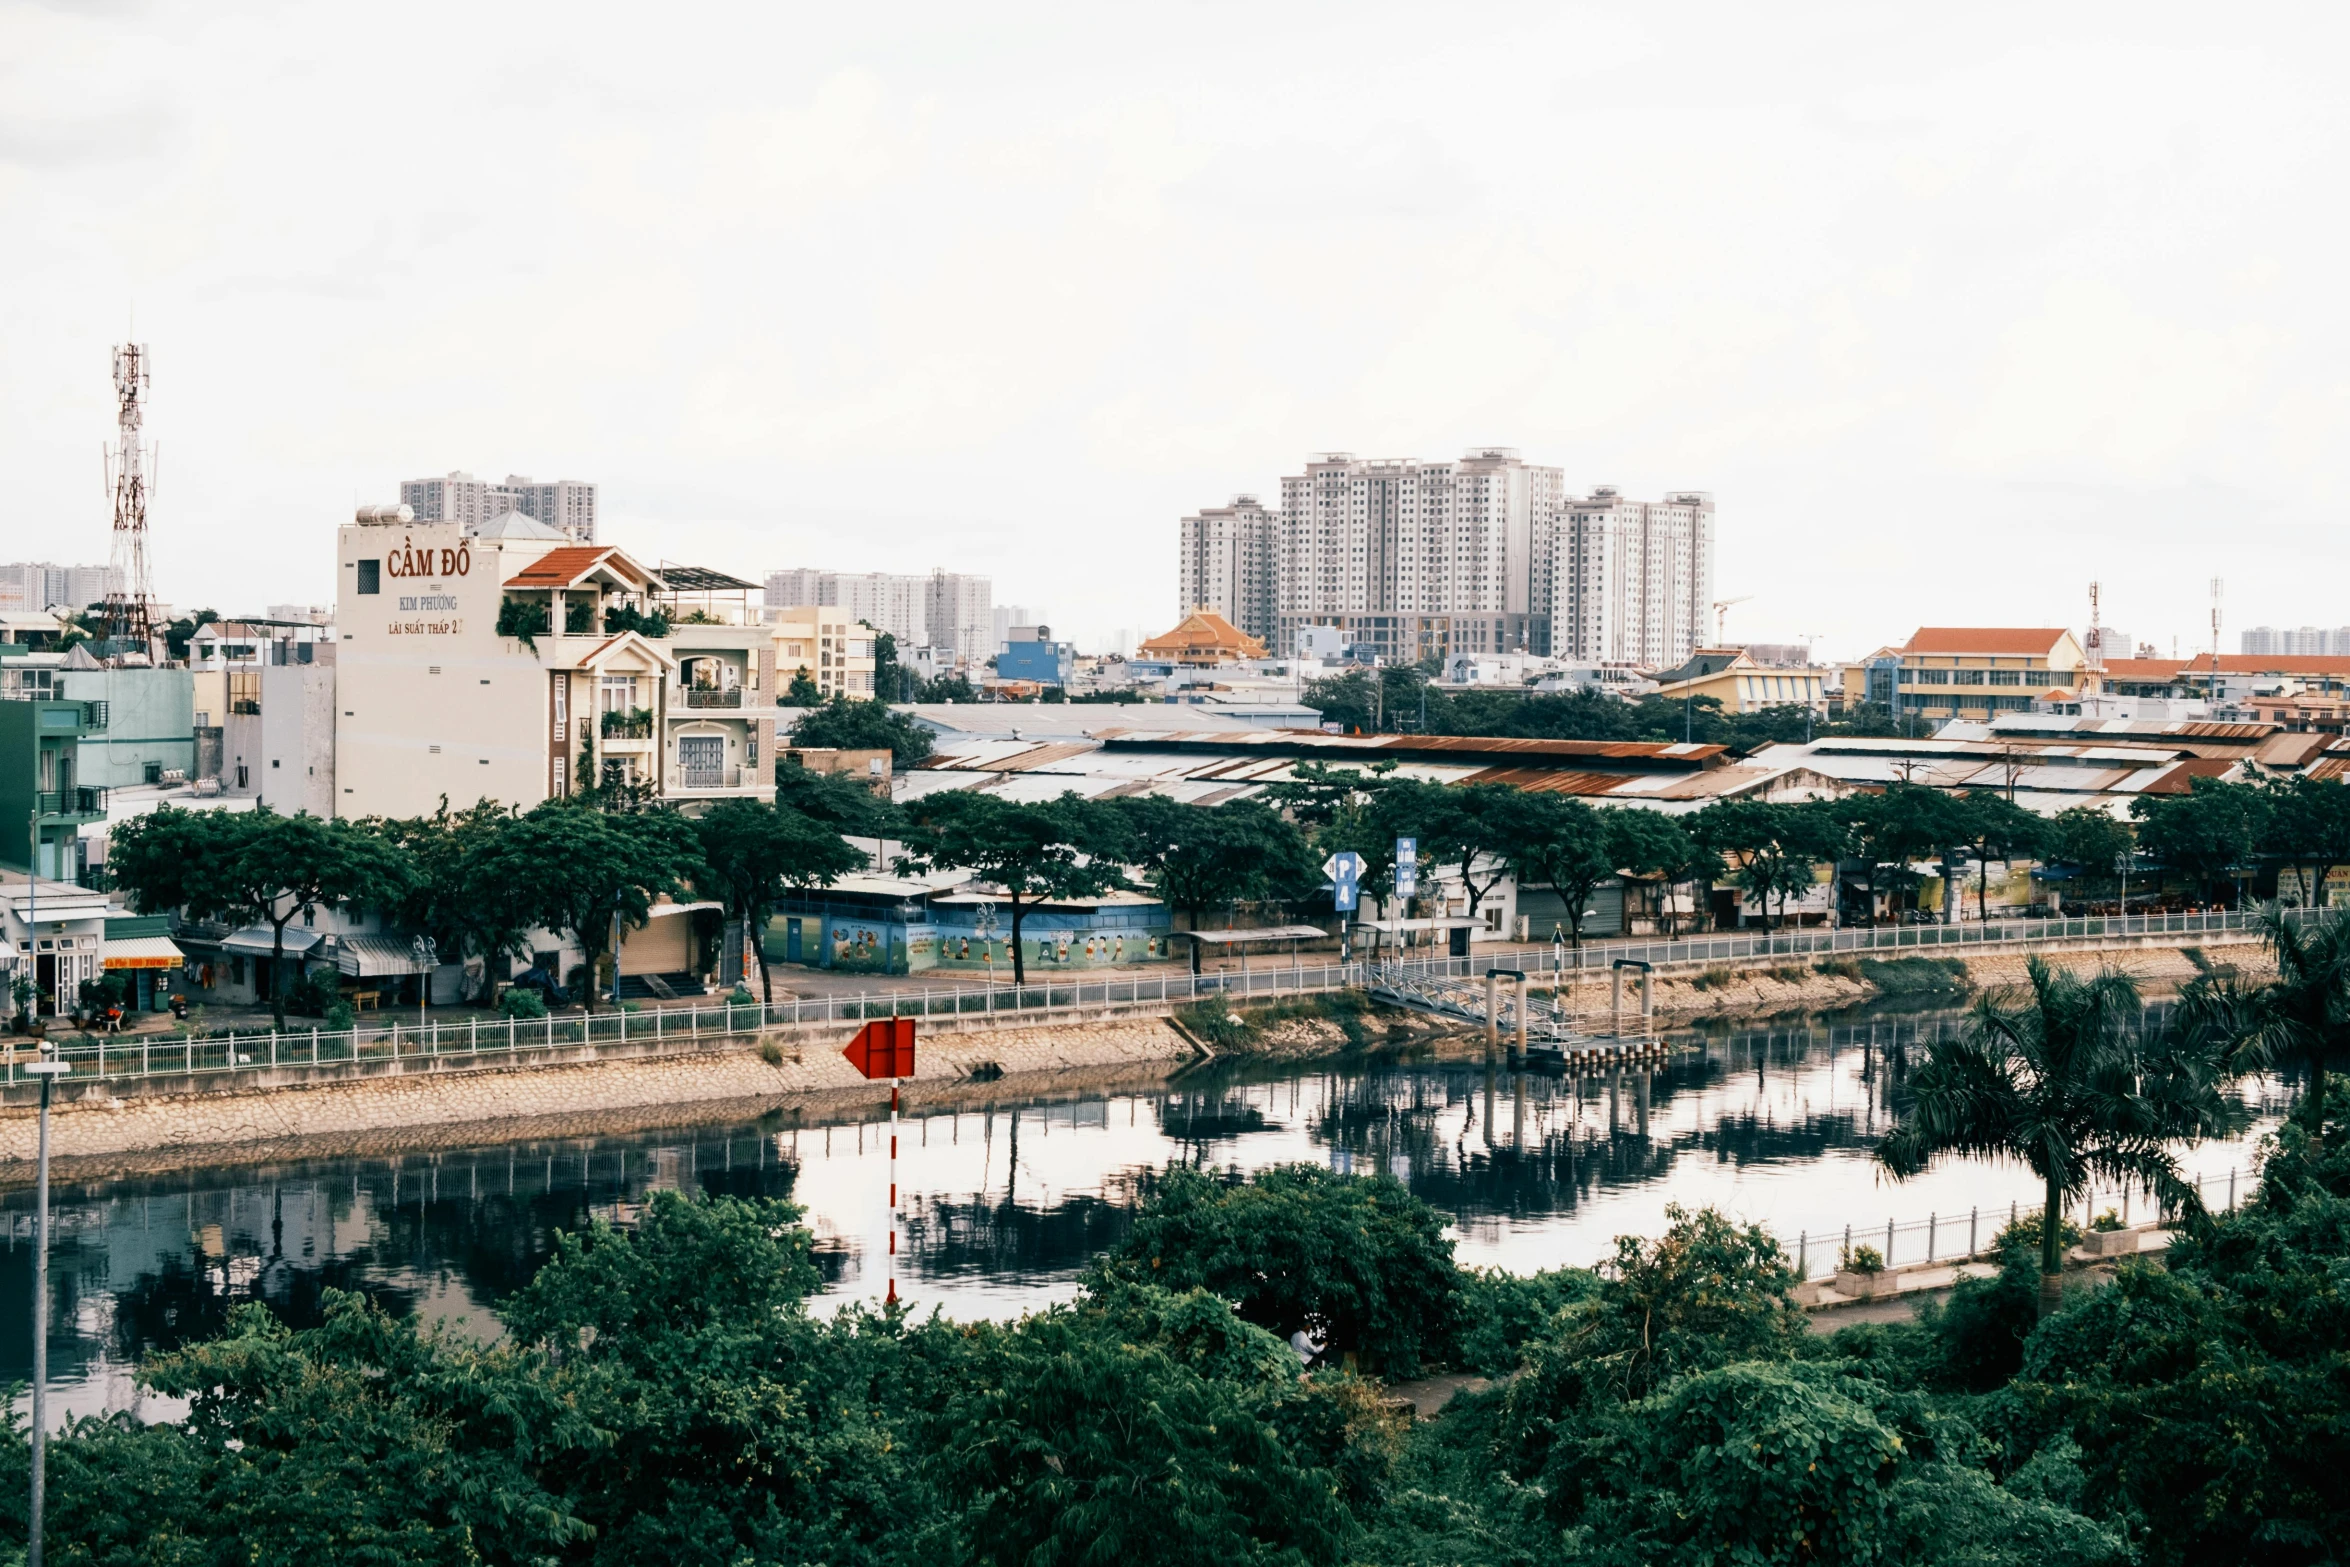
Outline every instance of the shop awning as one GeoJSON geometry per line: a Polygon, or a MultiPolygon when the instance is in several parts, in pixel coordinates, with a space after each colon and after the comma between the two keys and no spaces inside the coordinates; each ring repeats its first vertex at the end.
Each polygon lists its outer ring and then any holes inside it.
{"type": "Polygon", "coordinates": [[[337,967],[340,973],[356,977],[372,977],[426,973],[426,966],[417,962],[409,941],[382,935],[344,935],[338,939],[337,967]]]}
{"type": "Polygon", "coordinates": [[[130,969],[168,969],[181,965],[186,957],[176,943],[166,936],[144,936],[108,940],[105,945],[102,965],[105,970],[130,969]]]}
{"type": "Polygon", "coordinates": [[[688,913],[700,910],[723,910],[726,904],[716,901],[700,901],[683,904],[668,903],[652,906],[647,912],[647,919],[688,913]]]}
{"type": "MultiPolygon", "coordinates": [[[[273,951],[273,933],[268,927],[247,927],[223,939],[219,944],[222,951],[268,957],[273,951]]],[[[303,955],[320,940],[320,933],[313,929],[289,925],[283,932],[283,952],[288,958],[303,955]]]]}
{"type": "Polygon", "coordinates": [[[1330,934],[1318,926],[1292,926],[1227,930],[1171,931],[1170,936],[1192,939],[1206,946],[1234,946],[1285,941],[1328,939],[1330,934]]]}

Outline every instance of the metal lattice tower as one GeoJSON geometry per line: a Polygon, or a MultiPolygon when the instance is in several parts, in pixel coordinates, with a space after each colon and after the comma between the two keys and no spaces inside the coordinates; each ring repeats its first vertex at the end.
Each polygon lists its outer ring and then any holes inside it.
{"type": "Polygon", "coordinates": [[[122,344],[113,351],[113,377],[118,399],[118,445],[106,455],[113,516],[111,563],[115,579],[107,598],[107,635],[118,647],[147,645],[152,637],[151,611],[153,600],[147,553],[147,512],[152,483],[153,452],[141,445],[144,398],[149,386],[148,351],[144,344],[122,344]]]}

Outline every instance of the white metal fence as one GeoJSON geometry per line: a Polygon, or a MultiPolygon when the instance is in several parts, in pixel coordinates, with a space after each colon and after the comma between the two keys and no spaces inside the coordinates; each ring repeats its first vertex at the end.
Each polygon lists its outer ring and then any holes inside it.
{"type": "MultiPolygon", "coordinates": [[[[542,1056],[555,1052],[641,1051],[645,1046],[752,1034],[769,1027],[852,1023],[876,1017],[999,1017],[1015,1023],[1120,1006],[1179,1006],[1212,999],[1259,1000],[1365,987],[1370,964],[1293,961],[1240,970],[1143,974],[998,985],[914,986],[773,1002],[573,1013],[526,1020],[472,1016],[448,1021],[387,1016],[349,1029],[71,1036],[59,1044],[69,1081],[124,1080],[406,1060],[425,1062],[542,1056]]],[[[1471,978],[1497,966],[1523,968],[1539,983],[1548,973],[1603,971],[1619,960],[1695,968],[1740,960],[1946,950],[1997,943],[2064,944],[2096,939],[2240,932],[2253,922],[2249,915],[2216,913],[1727,934],[1670,940],[1611,941],[1561,949],[1553,945],[1482,946],[1469,956],[1394,954],[1381,960],[1387,972],[1430,978],[1471,978]]],[[[0,1069],[0,1084],[31,1082],[20,1068],[33,1057],[20,1041],[0,1069]]]]}
{"type": "MultiPolygon", "coordinates": [[[[2042,1205],[2020,1201],[1904,1220],[1888,1217],[1882,1225],[1863,1223],[1821,1230],[1801,1229],[1792,1237],[1775,1234],[1802,1279],[1826,1278],[1837,1272],[1843,1259],[1859,1247],[1876,1249],[1884,1268],[1970,1260],[1992,1254],[2000,1231],[2019,1219],[2037,1219],[2042,1205]]],[[[2113,1213],[2126,1226],[2163,1217],[2144,1189],[2091,1189],[2067,1207],[2065,1218],[2087,1231],[2100,1213],[2113,1213]]],[[[2249,1197],[2258,1182],[2254,1172],[2232,1168],[2218,1175],[2198,1176],[2195,1184],[2207,1209],[2214,1212],[2234,1211],[2241,1197],[2249,1197]]]]}

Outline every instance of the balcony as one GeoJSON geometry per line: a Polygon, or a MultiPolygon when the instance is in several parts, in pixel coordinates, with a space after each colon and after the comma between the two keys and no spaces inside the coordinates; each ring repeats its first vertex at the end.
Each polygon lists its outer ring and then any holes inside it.
{"type": "Polygon", "coordinates": [[[739,791],[748,785],[755,788],[759,779],[758,770],[730,765],[672,768],[667,775],[666,794],[677,795],[739,791]]]}
{"type": "Polygon", "coordinates": [[[103,786],[79,786],[62,790],[37,791],[34,797],[35,810],[45,825],[58,825],[103,820],[106,815],[107,788],[103,786]]]}
{"type": "Polygon", "coordinates": [[[697,710],[741,710],[745,705],[745,692],[739,688],[672,687],[672,706],[697,710]]]}
{"type": "Polygon", "coordinates": [[[651,738],[653,730],[653,715],[647,710],[639,708],[628,711],[608,711],[601,715],[601,736],[606,739],[638,740],[651,738]]]}

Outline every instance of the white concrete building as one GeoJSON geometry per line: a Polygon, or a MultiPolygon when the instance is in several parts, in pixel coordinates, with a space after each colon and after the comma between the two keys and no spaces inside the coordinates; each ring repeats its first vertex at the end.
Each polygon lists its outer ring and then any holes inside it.
{"type": "Polygon", "coordinates": [[[981,659],[992,651],[992,581],[986,577],[935,570],[927,574],[855,573],[798,568],[770,572],[765,581],[765,604],[771,609],[814,607],[842,610],[852,622],[863,622],[894,637],[901,651],[920,646],[951,650],[965,659],[981,659]]]}
{"type": "Polygon", "coordinates": [[[1659,668],[1684,662],[1707,638],[1714,591],[1714,506],[1709,494],[1678,491],[1655,503],[1637,502],[1604,485],[1585,497],[1568,500],[1538,539],[1535,614],[1550,625],[1549,652],[1561,658],[1659,668]]]}
{"type": "Polygon", "coordinates": [[[37,612],[59,605],[79,611],[104,602],[120,583],[120,573],[110,565],[59,565],[48,562],[19,562],[0,565],[0,611],[37,612]]]}
{"type": "Polygon", "coordinates": [[[454,471],[442,476],[400,482],[400,498],[419,522],[453,522],[473,531],[503,511],[517,511],[565,534],[575,541],[593,543],[597,527],[597,485],[570,479],[544,482],[510,474],[503,482],[478,480],[468,472],[454,471]]]}
{"type": "Polygon", "coordinates": [[[1276,572],[1281,536],[1281,517],[1252,494],[1238,494],[1225,507],[1206,507],[1180,520],[1178,620],[1200,610],[1213,611],[1245,633],[1271,646],[1277,593],[1276,572]]]}
{"type": "Polygon", "coordinates": [[[736,795],[772,798],[774,649],[767,624],[669,624],[665,636],[632,629],[666,607],[667,583],[616,548],[528,539],[474,539],[457,522],[413,523],[370,519],[339,530],[334,779],[337,815],[414,816],[485,797],[525,807],[597,780],[627,781],[688,803],[736,795]]]}
{"type": "Polygon", "coordinates": [[[992,614],[992,580],[987,577],[935,569],[930,576],[925,608],[927,636],[913,641],[931,647],[934,658],[949,653],[964,661],[983,661],[994,649],[992,614]]]}
{"type": "Polygon", "coordinates": [[[1277,612],[1294,615],[1325,613],[1529,613],[1533,599],[1532,552],[1537,519],[1554,519],[1565,490],[1562,470],[1525,464],[1513,448],[1475,448],[1457,462],[1358,459],[1348,453],[1326,453],[1309,461],[1304,474],[1282,479],[1280,539],[1275,566],[1277,612]]]}

